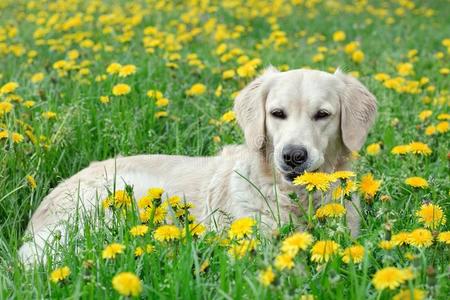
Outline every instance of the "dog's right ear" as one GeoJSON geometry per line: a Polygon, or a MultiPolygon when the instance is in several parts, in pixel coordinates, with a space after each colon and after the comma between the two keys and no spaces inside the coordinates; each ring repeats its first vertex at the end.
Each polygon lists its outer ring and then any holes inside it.
{"type": "Polygon", "coordinates": [[[251,149],[256,151],[260,151],[264,149],[266,141],[265,126],[265,104],[269,88],[270,79],[280,71],[273,67],[269,67],[257,78],[250,83],[242,90],[239,93],[235,100],[234,109],[238,123],[243,130],[247,146],[251,149]]]}

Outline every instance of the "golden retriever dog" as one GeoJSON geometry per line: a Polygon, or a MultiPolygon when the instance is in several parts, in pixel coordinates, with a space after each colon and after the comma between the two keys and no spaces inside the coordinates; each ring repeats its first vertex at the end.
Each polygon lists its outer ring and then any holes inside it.
{"type": "MultiPolygon", "coordinates": [[[[291,215],[299,215],[298,206],[294,204],[288,195],[295,192],[306,207],[306,192],[304,187],[292,185],[293,179],[302,173],[319,171],[329,173],[339,170],[350,170],[349,157],[352,151],[358,151],[363,145],[376,114],[376,99],[359,81],[339,71],[333,74],[319,71],[302,69],[282,72],[270,67],[260,76],[246,86],[236,98],[234,107],[238,123],[244,132],[245,144],[228,146],[215,157],[193,157],[162,155],[142,155],[112,159],[94,163],[77,174],[61,183],[44,199],[30,220],[26,234],[33,237],[18,250],[22,261],[27,264],[45,261],[45,247],[52,239],[56,229],[64,240],[66,226],[82,219],[95,211],[101,200],[108,196],[108,191],[124,189],[126,184],[132,186],[135,198],[141,198],[150,187],[161,187],[170,195],[179,195],[194,205],[193,213],[198,221],[215,229],[225,226],[232,219],[248,216],[256,217],[264,228],[273,229],[289,221],[291,215]]],[[[354,206],[347,205],[347,220],[353,235],[357,235],[359,228],[359,218],[354,206]]]]}

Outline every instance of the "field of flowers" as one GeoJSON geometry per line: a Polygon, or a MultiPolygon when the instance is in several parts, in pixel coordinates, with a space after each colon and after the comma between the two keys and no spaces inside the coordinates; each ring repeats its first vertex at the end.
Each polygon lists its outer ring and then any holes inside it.
{"type": "Polygon", "coordinates": [[[82,298],[103,299],[126,297],[177,299],[448,299],[450,292],[450,228],[449,139],[450,1],[370,0],[225,0],[135,0],[1,0],[0,9],[0,299],[82,298]],[[363,82],[378,99],[379,114],[366,146],[354,156],[354,173],[324,174],[319,178],[298,178],[296,182],[310,189],[332,193],[336,202],[323,206],[293,223],[309,222],[309,226],[286,225],[268,236],[260,233],[256,219],[237,219],[223,232],[210,232],[189,214],[190,204],[183,201],[179,195],[167,195],[162,187],[149,187],[148,196],[134,200],[131,188],[115,192],[102,202],[95,221],[85,222],[81,229],[70,225],[68,245],[52,244],[56,255],[48,256],[48,264],[25,270],[17,256],[17,249],[27,238],[23,232],[32,213],[49,190],[93,161],[105,159],[119,154],[158,153],[190,155],[212,155],[226,144],[241,143],[243,138],[232,111],[233,99],[241,88],[270,64],[280,69],[313,68],[333,72],[339,66],[363,82]],[[350,236],[344,220],[345,209],[340,205],[356,193],[362,199],[360,236],[355,239],[350,236]],[[104,222],[105,211],[113,212],[113,222],[104,222]],[[331,181],[339,181],[337,190],[329,190],[331,181]]]}

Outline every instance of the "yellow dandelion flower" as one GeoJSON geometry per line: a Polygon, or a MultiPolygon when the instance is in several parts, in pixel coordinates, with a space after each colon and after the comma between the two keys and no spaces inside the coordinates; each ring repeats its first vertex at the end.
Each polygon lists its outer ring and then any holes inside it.
{"type": "Polygon", "coordinates": [[[291,256],[295,256],[300,250],[306,250],[312,243],[313,239],[312,235],[306,232],[297,232],[286,238],[282,243],[281,250],[283,253],[287,253],[291,255],[291,256]]]}
{"type": "Polygon", "coordinates": [[[11,136],[12,141],[15,143],[19,143],[23,142],[24,138],[23,135],[16,132],[13,132],[11,136]]]}
{"type": "Polygon", "coordinates": [[[368,145],[366,149],[367,154],[371,156],[374,156],[380,153],[381,149],[381,147],[380,143],[375,143],[368,145]]]}
{"type": "Polygon", "coordinates": [[[342,188],[342,186],[335,187],[337,188],[333,190],[332,196],[334,200],[340,199],[340,198],[344,196],[348,196],[353,192],[357,190],[357,186],[355,182],[351,180],[348,180],[344,188],[342,188]]]}
{"type": "Polygon", "coordinates": [[[1,116],[6,113],[10,112],[14,107],[14,105],[7,101],[3,101],[1,102],[0,103],[0,116],[1,116]]]}
{"type": "Polygon", "coordinates": [[[337,31],[335,32],[334,32],[332,37],[333,41],[338,42],[344,41],[346,39],[346,35],[344,31],[337,31]]]}
{"type": "Polygon", "coordinates": [[[405,154],[410,152],[410,150],[411,150],[409,145],[397,145],[399,146],[395,146],[391,151],[392,154],[399,155],[405,154]]]}
{"type": "Polygon", "coordinates": [[[164,98],[159,98],[161,99],[157,99],[155,103],[157,107],[164,107],[168,105],[170,101],[168,100],[170,99],[164,98]]]}
{"type": "Polygon", "coordinates": [[[425,247],[425,248],[431,246],[433,242],[433,238],[432,233],[428,230],[419,228],[415,230],[410,233],[408,239],[408,243],[413,246],[420,248],[425,247]]]}
{"type": "Polygon", "coordinates": [[[450,245],[450,231],[447,231],[439,233],[438,238],[437,238],[439,242],[443,243],[448,244],[450,245]]]}
{"type": "Polygon", "coordinates": [[[158,112],[157,112],[154,114],[155,118],[159,119],[162,118],[168,117],[168,112],[164,111],[160,111],[158,112]]]}
{"type": "Polygon", "coordinates": [[[385,73],[378,73],[374,75],[374,78],[375,80],[383,82],[391,78],[390,75],[389,75],[385,73]]]}
{"type": "Polygon", "coordinates": [[[338,203],[330,203],[325,205],[324,205],[317,209],[315,216],[320,219],[327,217],[340,217],[344,215],[345,215],[346,211],[345,207],[342,205],[338,203]]]}
{"type": "Polygon", "coordinates": [[[396,242],[395,242],[391,240],[384,240],[380,241],[378,245],[381,249],[386,250],[391,250],[397,245],[396,242]]]}
{"type": "Polygon", "coordinates": [[[450,120],[450,114],[446,113],[441,113],[443,114],[439,114],[437,117],[438,120],[450,120]]]}
{"type": "Polygon", "coordinates": [[[294,179],[293,184],[296,185],[306,185],[306,189],[309,191],[318,190],[323,191],[327,191],[329,188],[331,183],[335,181],[335,177],[330,174],[319,172],[312,172],[314,173],[305,172],[304,174],[299,176],[294,179]]]}
{"type": "Polygon", "coordinates": [[[421,300],[425,299],[426,295],[426,293],[425,291],[420,289],[414,288],[411,294],[411,290],[409,289],[402,290],[393,297],[392,300],[421,300]]]}
{"type": "Polygon", "coordinates": [[[148,189],[147,194],[148,195],[154,199],[161,199],[163,192],[164,194],[164,189],[158,187],[155,187],[148,189]]]}
{"type": "Polygon", "coordinates": [[[153,98],[157,100],[163,98],[163,93],[161,91],[155,90],[149,90],[148,92],[147,90],[147,95],[149,98],[153,98]]]}
{"type": "Polygon", "coordinates": [[[416,212],[416,216],[418,216],[420,222],[424,223],[424,226],[433,229],[435,229],[440,226],[446,224],[446,218],[441,207],[439,205],[435,205],[430,203],[426,204],[423,204],[420,209],[416,212]]]}
{"type": "Polygon", "coordinates": [[[360,190],[363,194],[366,199],[372,199],[379,190],[381,185],[381,181],[379,180],[375,180],[372,174],[368,173],[361,178],[361,181],[359,186],[360,190]]]}
{"type": "Polygon", "coordinates": [[[170,205],[170,206],[174,207],[178,207],[180,205],[181,201],[181,197],[179,196],[172,196],[168,198],[167,201],[170,205]]]}
{"type": "Polygon", "coordinates": [[[235,76],[236,72],[232,69],[228,70],[227,70],[222,73],[222,79],[226,80],[229,79],[233,78],[235,76]]]}
{"type": "Polygon", "coordinates": [[[147,225],[139,225],[132,227],[130,230],[131,235],[134,236],[143,236],[147,233],[149,229],[147,225]]]}
{"type": "Polygon", "coordinates": [[[7,94],[14,92],[19,86],[20,85],[16,82],[9,82],[0,87],[0,95],[7,94]]]}
{"type": "Polygon", "coordinates": [[[45,77],[44,73],[40,72],[38,73],[36,73],[32,75],[31,80],[32,83],[36,83],[41,82],[44,78],[45,77]]]}
{"type": "Polygon", "coordinates": [[[235,120],[236,119],[235,112],[233,111],[230,111],[226,112],[226,113],[222,115],[221,120],[221,121],[225,123],[229,123],[235,120]]]}
{"type": "Polygon", "coordinates": [[[179,228],[173,225],[162,225],[156,229],[154,233],[154,237],[156,240],[161,242],[168,241],[178,240],[181,236],[181,232],[179,228]]]}
{"type": "Polygon", "coordinates": [[[120,294],[124,296],[138,296],[142,291],[142,284],[139,278],[134,274],[130,272],[121,272],[113,277],[112,282],[113,288],[120,294]]]}
{"type": "Polygon", "coordinates": [[[377,271],[374,275],[372,279],[372,283],[376,289],[380,291],[388,288],[392,290],[396,288],[406,281],[409,277],[408,271],[394,267],[387,267],[377,271]]]}
{"type": "Polygon", "coordinates": [[[119,254],[123,253],[123,251],[125,248],[126,247],[122,244],[118,243],[113,243],[111,244],[106,246],[102,252],[102,258],[105,259],[115,259],[115,257],[119,254]]]}
{"type": "Polygon", "coordinates": [[[193,224],[189,224],[189,230],[191,235],[194,236],[200,236],[205,233],[206,229],[206,228],[203,224],[199,224],[191,223],[193,224]]]}
{"type": "Polygon", "coordinates": [[[429,136],[435,134],[436,132],[436,127],[433,125],[429,125],[431,126],[427,126],[425,130],[425,135],[429,136]]]}
{"type": "Polygon", "coordinates": [[[107,67],[106,71],[107,73],[112,75],[113,74],[118,74],[120,71],[122,67],[122,65],[118,63],[112,63],[107,67]]]}
{"type": "Polygon", "coordinates": [[[365,57],[364,53],[360,50],[355,50],[357,51],[353,52],[351,57],[353,61],[357,63],[361,63],[364,59],[365,57]]]}
{"type": "Polygon", "coordinates": [[[231,239],[235,238],[237,239],[241,239],[252,234],[253,232],[253,228],[256,224],[256,221],[252,218],[248,217],[244,217],[236,220],[231,224],[228,234],[231,239]]]}
{"type": "Polygon", "coordinates": [[[101,103],[106,104],[110,102],[110,98],[107,96],[100,96],[100,97],[99,99],[101,103]]]}
{"type": "Polygon", "coordinates": [[[340,179],[344,180],[349,179],[356,176],[356,174],[354,172],[350,171],[337,171],[332,174],[332,176],[336,179],[340,179]]]}
{"type": "Polygon", "coordinates": [[[364,254],[365,250],[363,246],[359,245],[355,245],[353,246],[347,247],[343,252],[342,261],[343,259],[344,263],[349,264],[351,260],[354,263],[361,263],[364,257],[364,254]]]}
{"type": "Polygon", "coordinates": [[[271,284],[272,284],[276,277],[274,272],[273,271],[271,265],[264,270],[260,272],[259,276],[259,280],[264,286],[268,286],[271,284]]]}
{"type": "Polygon", "coordinates": [[[396,244],[395,245],[399,246],[406,245],[408,242],[409,237],[409,233],[407,232],[400,232],[391,236],[391,241],[396,244]]]}
{"type": "Polygon", "coordinates": [[[71,271],[69,267],[67,266],[63,266],[65,267],[58,268],[52,271],[50,275],[50,280],[55,283],[65,280],[71,273],[71,271]]]}
{"type": "Polygon", "coordinates": [[[128,76],[136,73],[136,66],[131,64],[129,64],[121,67],[119,71],[119,77],[126,77],[128,76]]]}
{"type": "Polygon", "coordinates": [[[418,116],[420,120],[421,121],[423,122],[424,121],[430,117],[431,117],[431,116],[433,112],[430,110],[423,110],[425,111],[421,111],[418,116]]]}
{"type": "Polygon", "coordinates": [[[27,175],[26,178],[29,185],[31,189],[35,189],[37,186],[37,185],[36,181],[34,177],[30,175],[27,175]]]}
{"type": "Polygon", "coordinates": [[[195,84],[189,89],[185,91],[186,95],[189,96],[196,96],[201,95],[205,93],[207,89],[205,85],[200,83],[196,83],[198,84],[195,84]]]}
{"type": "Polygon", "coordinates": [[[351,54],[355,52],[358,48],[359,47],[359,43],[355,41],[348,43],[344,48],[344,52],[347,54],[351,54]]]}
{"type": "Polygon", "coordinates": [[[397,71],[400,76],[404,76],[413,75],[414,73],[414,68],[413,64],[409,63],[401,63],[396,66],[397,71]]]}
{"type": "Polygon", "coordinates": [[[150,244],[147,244],[146,247],[145,251],[147,252],[145,253],[153,253],[155,250],[155,246],[150,244]]]}
{"type": "Polygon", "coordinates": [[[240,240],[238,243],[231,246],[228,252],[231,255],[235,258],[241,258],[245,256],[248,253],[255,250],[258,243],[256,240],[252,239],[253,240],[240,240]]]}
{"type": "Polygon", "coordinates": [[[128,85],[123,83],[119,83],[114,86],[112,90],[113,95],[118,96],[126,95],[131,92],[131,87],[128,85]]]}
{"type": "Polygon", "coordinates": [[[427,180],[421,177],[409,177],[404,181],[407,185],[418,188],[426,188],[429,186],[427,180]]]}
{"type": "Polygon", "coordinates": [[[323,240],[316,242],[313,246],[311,250],[311,259],[312,261],[321,263],[322,262],[327,262],[331,257],[339,252],[340,246],[335,242],[331,240],[323,240]]]}
{"type": "Polygon", "coordinates": [[[143,248],[141,247],[137,247],[134,252],[134,254],[137,258],[138,257],[142,256],[145,252],[143,248]]]}
{"type": "Polygon", "coordinates": [[[293,256],[287,253],[282,253],[275,258],[275,262],[274,264],[277,269],[282,270],[287,269],[289,270],[293,268],[295,264],[293,260],[293,256]]]}
{"type": "Polygon", "coordinates": [[[122,190],[116,190],[115,193],[109,196],[109,200],[108,200],[111,205],[113,205],[118,208],[126,207],[130,207],[132,199],[131,198],[126,191],[122,190]]]}
{"type": "Polygon", "coordinates": [[[426,155],[424,156],[426,156],[431,154],[432,152],[428,145],[420,142],[412,142],[408,145],[409,147],[409,152],[416,154],[426,155]]]}
{"type": "Polygon", "coordinates": [[[58,116],[57,115],[56,113],[51,111],[46,111],[48,112],[43,112],[42,115],[45,119],[50,120],[50,119],[54,119],[58,116]]]}
{"type": "Polygon", "coordinates": [[[449,123],[446,121],[445,121],[438,123],[436,126],[436,130],[440,133],[444,133],[448,132],[449,128],[449,123]]]}

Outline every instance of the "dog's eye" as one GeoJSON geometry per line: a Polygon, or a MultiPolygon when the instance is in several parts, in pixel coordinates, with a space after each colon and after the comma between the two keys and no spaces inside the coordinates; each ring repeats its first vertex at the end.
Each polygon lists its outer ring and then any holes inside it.
{"type": "Polygon", "coordinates": [[[283,110],[279,109],[275,109],[271,111],[271,115],[276,118],[283,119],[287,118],[286,117],[286,115],[283,110]]]}
{"type": "Polygon", "coordinates": [[[330,115],[330,113],[328,111],[324,110],[319,110],[319,112],[318,110],[314,116],[314,119],[317,120],[323,119],[329,117],[330,115]]]}

